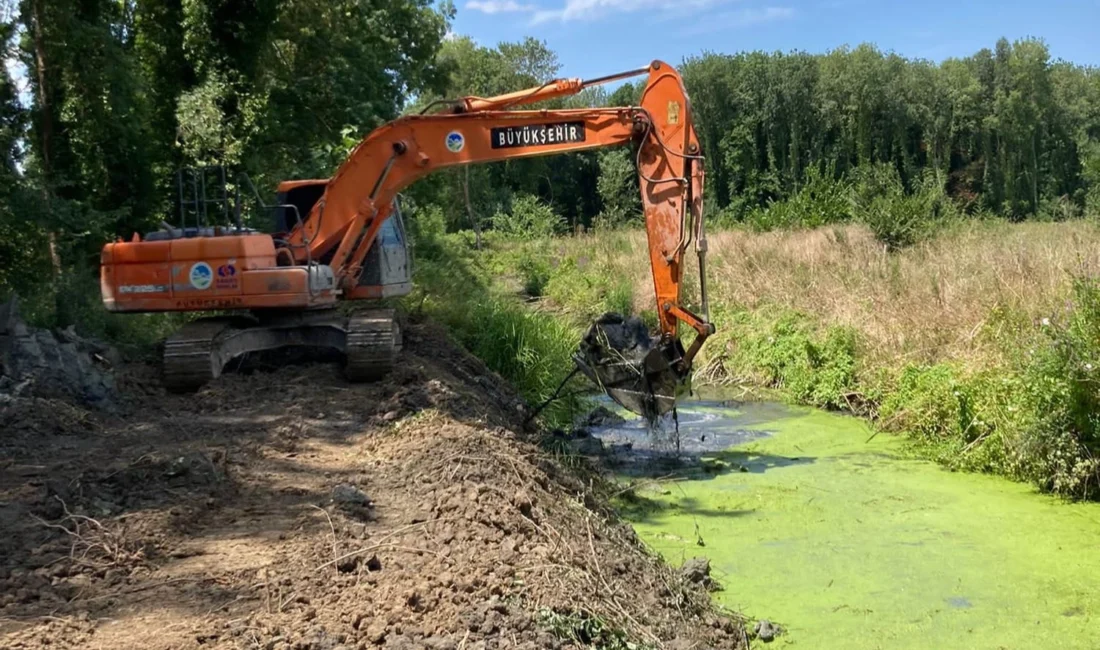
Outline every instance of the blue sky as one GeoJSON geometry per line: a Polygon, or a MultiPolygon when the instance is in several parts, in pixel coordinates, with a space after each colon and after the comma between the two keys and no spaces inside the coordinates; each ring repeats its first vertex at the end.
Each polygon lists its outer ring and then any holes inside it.
{"type": "Polygon", "coordinates": [[[817,53],[841,46],[870,42],[905,56],[935,60],[968,55],[983,47],[992,47],[998,38],[1040,37],[1046,41],[1054,57],[1084,64],[1100,65],[1100,0],[932,0],[923,2],[872,0],[456,0],[457,15],[452,28],[455,33],[468,35],[485,46],[530,35],[543,40],[558,53],[564,77],[589,77],[641,66],[656,58],[678,65],[683,58],[706,50],[727,53],[749,50],[803,50],[817,53]]]}

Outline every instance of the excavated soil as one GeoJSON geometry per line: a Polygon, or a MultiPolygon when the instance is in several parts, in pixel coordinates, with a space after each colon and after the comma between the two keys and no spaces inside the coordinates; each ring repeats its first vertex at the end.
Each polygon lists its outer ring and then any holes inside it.
{"type": "Polygon", "coordinates": [[[349,386],[332,363],[226,375],[194,396],[166,395],[152,367],[136,366],[114,372],[119,398],[111,414],[56,397],[14,396],[0,404],[0,648],[263,648],[267,649],[628,647],[735,648],[747,646],[741,622],[713,610],[707,594],[658,561],[604,505],[605,484],[588,468],[548,458],[521,427],[527,408],[513,390],[476,360],[454,348],[434,325],[411,327],[399,369],[384,383],[349,386]]]}

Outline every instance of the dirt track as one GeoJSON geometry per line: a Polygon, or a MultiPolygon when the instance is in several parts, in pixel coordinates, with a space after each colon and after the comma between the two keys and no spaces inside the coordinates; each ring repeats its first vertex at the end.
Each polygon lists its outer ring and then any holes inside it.
{"type": "Polygon", "coordinates": [[[194,396],[165,395],[151,367],[134,367],[118,374],[124,400],[121,416],[107,416],[58,400],[20,398],[0,406],[0,632],[0,648],[170,648],[545,648],[617,643],[610,630],[624,630],[633,642],[673,648],[741,647],[745,637],[740,625],[710,610],[708,594],[684,583],[643,548],[629,528],[606,516],[599,481],[579,470],[565,469],[527,442],[521,428],[524,406],[514,392],[476,360],[453,348],[439,330],[423,325],[410,329],[402,368],[386,383],[351,386],[342,381],[334,364],[290,367],[276,373],[230,374],[194,396]]]}

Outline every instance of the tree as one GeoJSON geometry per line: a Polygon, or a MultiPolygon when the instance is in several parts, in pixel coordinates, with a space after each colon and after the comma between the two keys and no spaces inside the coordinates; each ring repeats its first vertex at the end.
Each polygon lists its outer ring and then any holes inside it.
{"type": "Polygon", "coordinates": [[[640,224],[642,214],[640,192],[635,164],[631,149],[619,148],[600,152],[598,157],[599,165],[599,174],[597,188],[600,197],[601,209],[598,220],[603,225],[615,227],[631,223],[640,224]]]}
{"type": "MultiPolygon", "coordinates": [[[[6,67],[0,71],[0,301],[13,290],[39,286],[50,279],[50,267],[46,235],[37,222],[42,216],[35,208],[35,198],[20,169],[24,159],[23,143],[29,115],[19,101],[16,86],[6,67]]],[[[0,25],[0,50],[7,61],[13,54],[17,26],[13,20],[4,20],[0,25]]]]}

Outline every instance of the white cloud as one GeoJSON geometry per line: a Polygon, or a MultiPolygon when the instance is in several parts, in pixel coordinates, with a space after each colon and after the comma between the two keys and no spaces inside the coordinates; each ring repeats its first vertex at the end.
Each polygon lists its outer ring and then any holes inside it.
{"type": "Polygon", "coordinates": [[[535,4],[522,4],[513,0],[470,0],[465,4],[465,8],[472,11],[478,11],[489,15],[501,13],[534,12],[537,8],[535,4]]]}
{"type": "Polygon", "coordinates": [[[666,15],[672,11],[681,12],[685,10],[697,10],[720,4],[724,4],[733,0],[565,0],[565,4],[557,9],[541,9],[533,13],[531,24],[534,25],[554,21],[568,22],[573,21],[588,21],[611,15],[618,15],[643,11],[651,11],[666,15]]]}
{"type": "Polygon", "coordinates": [[[691,36],[723,30],[740,28],[791,19],[797,14],[792,7],[782,7],[770,6],[761,8],[748,8],[720,13],[707,18],[705,22],[680,31],[678,36],[691,36]]]}

